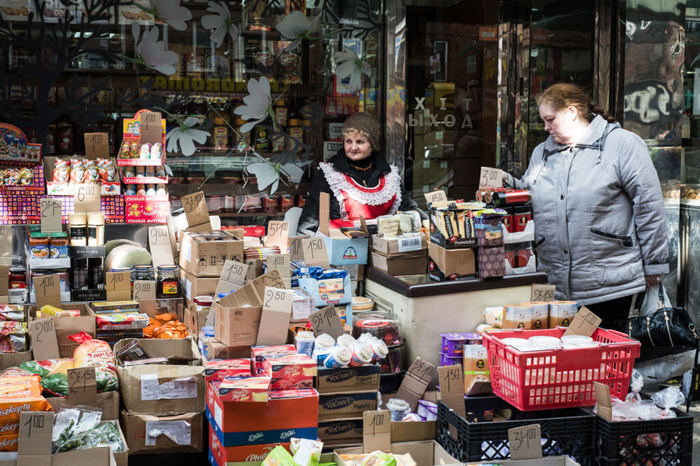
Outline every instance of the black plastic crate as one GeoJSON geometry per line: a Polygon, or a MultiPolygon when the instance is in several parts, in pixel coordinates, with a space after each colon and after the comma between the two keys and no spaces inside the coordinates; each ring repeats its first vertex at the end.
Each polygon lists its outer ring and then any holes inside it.
{"type": "Polygon", "coordinates": [[[662,466],[678,465],[692,465],[693,416],[678,410],[674,409],[678,417],[651,421],[636,421],[610,422],[598,417],[597,422],[597,435],[596,444],[598,456],[598,465],[654,465],[662,466]]]}
{"type": "Polygon", "coordinates": [[[541,426],[541,434],[544,441],[542,446],[543,456],[569,455],[583,465],[592,465],[595,452],[595,436],[596,420],[594,415],[580,408],[570,408],[532,412],[523,412],[511,407],[515,420],[501,421],[469,422],[441,402],[438,407],[437,440],[452,456],[462,462],[476,461],[504,460],[510,458],[508,436],[508,429],[536,423],[541,426]]]}

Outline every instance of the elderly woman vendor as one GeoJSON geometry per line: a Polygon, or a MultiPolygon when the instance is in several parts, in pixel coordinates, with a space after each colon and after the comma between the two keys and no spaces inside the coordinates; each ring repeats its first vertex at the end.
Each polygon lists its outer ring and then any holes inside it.
{"type": "Polygon", "coordinates": [[[374,219],[380,216],[393,214],[399,211],[420,210],[407,192],[402,190],[401,176],[397,167],[389,164],[379,150],[378,140],[380,131],[378,121],[368,114],[361,112],[348,117],[342,126],[343,146],[328,162],[320,163],[318,171],[313,176],[311,189],[308,195],[299,223],[298,231],[305,234],[311,234],[318,228],[319,202],[320,193],[325,192],[330,194],[330,228],[351,227],[361,216],[367,219],[374,219]]]}

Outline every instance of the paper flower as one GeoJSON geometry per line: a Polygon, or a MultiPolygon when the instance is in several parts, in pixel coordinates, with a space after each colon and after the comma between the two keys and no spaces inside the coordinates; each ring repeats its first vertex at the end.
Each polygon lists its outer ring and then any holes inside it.
{"type": "Polygon", "coordinates": [[[363,73],[370,77],[371,73],[371,69],[370,66],[363,58],[352,51],[340,51],[335,53],[335,59],[336,63],[335,74],[340,80],[350,76],[349,86],[355,90],[359,90],[361,86],[361,76],[363,73]]]}
{"type": "Polygon", "coordinates": [[[238,24],[234,23],[227,5],[223,2],[216,3],[209,1],[207,11],[214,13],[213,15],[206,15],[201,18],[201,23],[204,28],[211,31],[210,36],[211,41],[218,47],[222,44],[227,33],[234,41],[238,38],[240,31],[238,24]]]}
{"type": "Polygon", "coordinates": [[[270,85],[267,77],[262,77],[258,80],[251,78],[248,82],[248,89],[249,95],[245,96],[243,100],[245,105],[238,106],[233,112],[248,122],[241,126],[241,132],[246,133],[250,131],[255,125],[266,119],[269,114],[272,118],[272,121],[275,121],[272,105],[272,101],[270,93],[270,85]]]}
{"type": "Polygon", "coordinates": [[[203,144],[210,135],[210,132],[192,128],[199,123],[199,119],[195,117],[191,116],[185,119],[178,127],[171,130],[166,134],[167,152],[178,152],[178,146],[183,155],[188,156],[194,154],[195,150],[194,142],[203,144]]]}
{"type": "Polygon", "coordinates": [[[139,43],[140,29],[138,23],[132,23],[132,34],[134,39],[134,43],[137,43],[135,52],[137,57],[137,62],[141,63],[148,67],[166,75],[171,75],[175,73],[176,69],[174,65],[178,63],[179,59],[177,54],[167,49],[164,41],[158,41],[159,34],[159,30],[156,26],[145,30],[139,43]]]}
{"type": "Polygon", "coordinates": [[[320,15],[313,17],[308,17],[302,12],[295,10],[283,18],[275,27],[282,35],[284,39],[293,41],[290,45],[285,48],[285,50],[292,50],[296,48],[303,38],[310,38],[311,33],[316,27],[320,19],[320,15]]]}
{"type": "Polygon", "coordinates": [[[264,161],[265,162],[257,162],[249,164],[246,168],[246,171],[255,175],[257,179],[258,188],[261,191],[265,190],[269,185],[271,187],[270,194],[274,194],[278,188],[279,182],[279,167],[268,162],[264,161]]]}
{"type": "Polygon", "coordinates": [[[154,15],[164,21],[170,26],[179,31],[184,31],[187,27],[186,22],[193,18],[189,9],[180,5],[180,0],[150,0],[150,3],[154,11],[154,15]]]}

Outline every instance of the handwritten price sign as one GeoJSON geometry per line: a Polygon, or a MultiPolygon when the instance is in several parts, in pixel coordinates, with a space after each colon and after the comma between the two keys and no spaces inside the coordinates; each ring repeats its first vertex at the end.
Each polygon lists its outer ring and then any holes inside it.
{"type": "Polygon", "coordinates": [[[126,271],[122,272],[106,272],[106,283],[107,301],[114,301],[127,300],[131,298],[131,281],[130,272],[126,271]]]}
{"type": "Polygon", "coordinates": [[[326,332],[334,338],[336,338],[344,333],[342,322],[338,316],[336,309],[332,306],[328,306],[311,315],[310,319],[315,337],[326,332]]]}
{"type": "Polygon", "coordinates": [[[531,284],[531,302],[548,302],[554,300],[555,292],[556,288],[554,285],[538,284],[531,284]]]}
{"type": "Polygon", "coordinates": [[[44,198],[40,200],[41,220],[41,230],[43,233],[62,232],[62,207],[63,203],[60,199],[44,198]]]}
{"type": "Polygon", "coordinates": [[[29,323],[29,330],[33,354],[37,360],[53,359],[59,357],[57,338],[53,318],[40,318],[29,323]]]}
{"type": "Polygon", "coordinates": [[[156,300],[156,282],[152,280],[136,280],[133,284],[133,299],[137,301],[146,300],[156,300]]]}
{"type": "Polygon", "coordinates": [[[268,232],[266,244],[269,247],[278,246],[281,253],[285,253],[288,249],[288,245],[289,223],[284,221],[270,221],[268,224],[268,232]]]}
{"type": "Polygon", "coordinates": [[[479,189],[491,188],[495,188],[503,186],[503,171],[499,169],[488,167],[481,167],[480,177],[479,184],[479,189]]]}
{"type": "Polygon", "coordinates": [[[534,424],[508,429],[508,436],[510,449],[511,459],[516,460],[536,459],[542,457],[541,436],[541,429],[539,424],[534,424]]]}
{"type": "Polygon", "coordinates": [[[328,267],[329,261],[324,238],[316,237],[312,238],[306,238],[302,240],[302,246],[304,261],[306,265],[311,266],[315,265],[328,267]]]}
{"type": "Polygon", "coordinates": [[[426,201],[428,204],[446,201],[448,200],[446,195],[444,191],[440,190],[439,190],[424,194],[426,201]]]}
{"type": "Polygon", "coordinates": [[[75,186],[74,197],[74,212],[99,212],[101,209],[101,201],[100,184],[95,184],[87,183],[85,184],[79,184],[75,186]]]}
{"type": "Polygon", "coordinates": [[[182,197],[182,203],[189,227],[193,227],[205,224],[210,224],[209,213],[204,194],[203,192],[199,191],[198,192],[188,195],[182,197]]]}
{"type": "Polygon", "coordinates": [[[82,367],[84,368],[67,369],[68,383],[68,396],[70,404],[74,405],[81,404],[86,404],[92,406],[96,406],[96,379],[94,367],[82,367]]]}
{"type": "Polygon", "coordinates": [[[48,275],[38,276],[33,279],[37,305],[40,307],[46,304],[55,305],[60,305],[60,279],[58,274],[48,275]]]}

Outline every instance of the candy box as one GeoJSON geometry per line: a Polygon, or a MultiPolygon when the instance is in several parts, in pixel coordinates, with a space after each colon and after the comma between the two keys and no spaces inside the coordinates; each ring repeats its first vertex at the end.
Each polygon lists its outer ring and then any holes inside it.
{"type": "Polygon", "coordinates": [[[281,390],[295,390],[312,389],[314,386],[314,376],[296,376],[294,377],[290,377],[272,378],[270,389],[278,391],[281,390]]]}
{"type": "Polygon", "coordinates": [[[251,359],[227,359],[225,360],[213,360],[205,362],[205,378],[207,382],[216,381],[221,381],[226,377],[251,377],[251,359]]]}
{"type": "Polygon", "coordinates": [[[502,227],[503,218],[507,212],[499,209],[486,209],[477,212],[474,218],[474,225],[477,236],[477,245],[480,247],[502,246],[504,243],[504,239],[502,227]]]}
{"type": "Polygon", "coordinates": [[[317,365],[315,360],[304,354],[289,354],[281,356],[268,356],[264,359],[262,368],[263,375],[270,376],[274,378],[293,377],[313,377],[317,375],[317,365]]]}
{"type": "Polygon", "coordinates": [[[463,353],[463,346],[466,344],[481,344],[481,336],[476,333],[441,333],[442,341],[442,353],[452,357],[460,357],[463,353]]]}
{"type": "Polygon", "coordinates": [[[274,346],[255,346],[251,347],[251,361],[253,365],[252,369],[254,375],[261,374],[263,369],[263,362],[266,356],[279,356],[291,354],[298,354],[295,345],[276,345],[274,346]]]}
{"type": "Polygon", "coordinates": [[[270,389],[271,377],[249,377],[245,378],[227,377],[218,383],[217,389],[220,397],[223,401],[258,402],[267,402],[269,389],[270,389]]]}
{"type": "Polygon", "coordinates": [[[108,314],[96,315],[96,322],[99,330],[119,330],[142,329],[148,326],[149,322],[149,318],[148,315],[139,313],[116,313],[112,314],[108,314]]]}
{"type": "Polygon", "coordinates": [[[498,246],[496,247],[480,247],[478,253],[478,272],[480,278],[501,277],[505,275],[505,253],[504,246],[498,246]]]}
{"type": "Polygon", "coordinates": [[[440,353],[441,355],[441,366],[446,366],[453,365],[462,364],[462,356],[454,356],[444,353],[440,353]]]}

